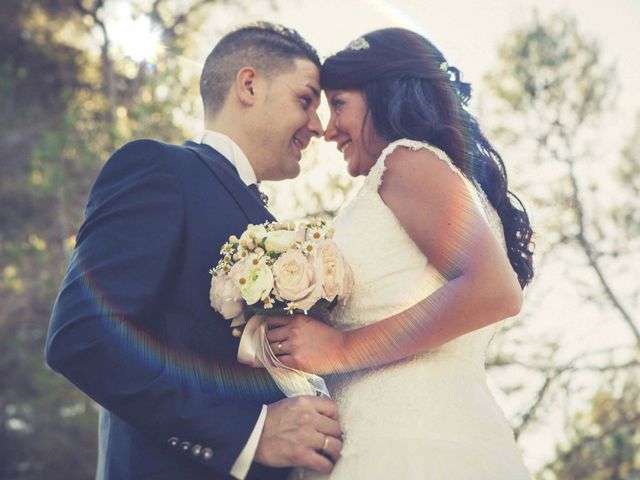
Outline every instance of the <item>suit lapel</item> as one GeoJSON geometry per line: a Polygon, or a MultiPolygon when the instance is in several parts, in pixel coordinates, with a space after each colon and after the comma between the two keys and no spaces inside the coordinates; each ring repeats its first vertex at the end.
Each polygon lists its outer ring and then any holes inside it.
{"type": "Polygon", "coordinates": [[[194,153],[203,164],[217,177],[228,192],[234,199],[246,216],[249,223],[256,224],[260,224],[267,220],[271,221],[275,220],[274,218],[255,195],[252,194],[244,183],[240,178],[234,166],[221,154],[210,146],[186,141],[184,147],[194,153]]]}

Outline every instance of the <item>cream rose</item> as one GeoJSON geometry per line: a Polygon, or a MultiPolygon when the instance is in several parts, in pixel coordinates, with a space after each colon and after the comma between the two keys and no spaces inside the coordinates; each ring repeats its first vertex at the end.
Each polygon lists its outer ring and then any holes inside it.
{"type": "Polygon", "coordinates": [[[265,239],[265,247],[268,252],[278,252],[276,253],[284,252],[296,245],[297,235],[295,231],[283,230],[275,230],[277,231],[267,232],[265,239]]]}
{"type": "Polygon", "coordinates": [[[248,305],[252,305],[259,301],[270,293],[274,284],[274,280],[272,272],[268,266],[263,262],[258,262],[255,264],[252,262],[248,262],[239,281],[240,285],[240,290],[243,297],[248,305]]]}
{"type": "Polygon", "coordinates": [[[318,280],[321,284],[323,288],[323,298],[329,301],[333,301],[337,295],[343,302],[350,295],[353,285],[353,273],[335,242],[331,240],[323,240],[317,244],[315,252],[313,256],[314,266],[318,280]]]}
{"type": "Polygon", "coordinates": [[[212,307],[217,311],[226,319],[231,319],[242,313],[242,296],[236,280],[230,275],[219,274],[212,277],[210,293],[210,302],[212,307]]]}
{"type": "Polygon", "coordinates": [[[305,256],[297,250],[291,250],[282,254],[274,264],[273,269],[275,284],[275,290],[278,296],[285,300],[296,303],[297,308],[304,310],[308,310],[322,297],[322,286],[317,284],[311,259],[305,256]]]}
{"type": "Polygon", "coordinates": [[[239,240],[240,242],[244,241],[247,242],[253,237],[255,244],[259,243],[264,239],[267,234],[266,228],[262,225],[254,225],[250,224],[245,231],[241,236],[239,240]]]}

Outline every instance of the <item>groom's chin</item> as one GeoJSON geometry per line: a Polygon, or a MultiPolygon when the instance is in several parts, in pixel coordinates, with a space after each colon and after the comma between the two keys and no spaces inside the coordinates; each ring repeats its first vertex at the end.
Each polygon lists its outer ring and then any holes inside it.
{"type": "Polygon", "coordinates": [[[283,173],[283,179],[293,179],[299,176],[301,172],[301,169],[299,161],[296,161],[293,163],[288,164],[286,169],[283,173]]]}

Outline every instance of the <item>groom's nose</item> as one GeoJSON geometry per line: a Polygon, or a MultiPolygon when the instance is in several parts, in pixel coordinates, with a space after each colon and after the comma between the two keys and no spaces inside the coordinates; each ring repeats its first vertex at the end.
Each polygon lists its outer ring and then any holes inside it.
{"type": "Polygon", "coordinates": [[[314,110],[311,111],[309,120],[307,125],[307,129],[311,132],[312,136],[319,137],[323,136],[324,132],[322,125],[317,112],[314,110]]]}

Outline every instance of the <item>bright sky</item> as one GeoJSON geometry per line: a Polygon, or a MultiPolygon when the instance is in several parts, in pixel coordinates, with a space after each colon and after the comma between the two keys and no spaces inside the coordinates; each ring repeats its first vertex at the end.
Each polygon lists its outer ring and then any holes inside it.
{"type": "MultiPolygon", "coordinates": [[[[272,11],[269,2],[252,2],[248,10],[240,15],[230,14],[228,20],[241,23],[257,19],[265,19],[279,22],[295,28],[323,54],[327,55],[342,48],[351,40],[373,29],[395,26],[409,28],[426,35],[441,48],[452,64],[459,65],[467,79],[476,84],[495,61],[497,45],[513,27],[528,22],[535,7],[543,14],[561,11],[567,12],[577,17],[581,29],[601,42],[606,57],[618,61],[620,76],[625,90],[640,85],[640,17],[640,0],[614,0],[606,2],[596,0],[449,0],[445,2],[429,0],[397,0],[391,1],[369,0],[279,0],[279,11],[272,11]]],[[[636,94],[631,103],[640,109],[640,95],[636,94]]],[[[214,25],[221,24],[217,15],[214,25]]]]}

